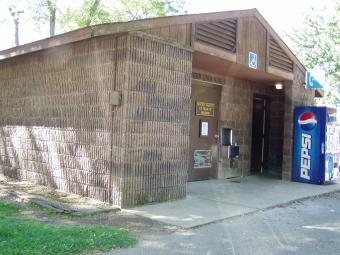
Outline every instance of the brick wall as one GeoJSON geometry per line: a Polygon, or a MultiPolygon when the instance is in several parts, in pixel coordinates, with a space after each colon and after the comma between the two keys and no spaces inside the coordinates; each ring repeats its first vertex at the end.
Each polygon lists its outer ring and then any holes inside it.
{"type": "MultiPolygon", "coordinates": [[[[284,103],[278,99],[279,97],[278,92],[273,89],[273,86],[265,86],[251,82],[240,80],[227,79],[222,89],[221,100],[221,109],[220,126],[232,127],[236,142],[240,147],[240,156],[236,168],[244,175],[250,175],[251,157],[252,129],[253,105],[253,100],[254,94],[258,94],[268,96],[271,98],[271,103],[269,111],[270,115],[269,126],[269,141],[268,166],[270,171],[278,167],[281,162],[277,159],[282,152],[282,138],[279,136],[283,134],[283,126],[280,127],[280,123],[275,121],[280,121],[280,104],[284,103]],[[275,142],[279,143],[274,145],[275,142]]],[[[229,167],[228,171],[236,171],[230,168],[230,164],[228,161],[225,167],[229,167]]]]}
{"type": "Polygon", "coordinates": [[[285,99],[284,126],[284,136],[283,159],[283,180],[291,180],[292,176],[292,169],[293,147],[293,120],[294,110],[295,106],[301,106],[314,105],[314,91],[310,89],[309,90],[305,89],[303,85],[305,81],[305,71],[301,70],[296,66],[294,68],[294,80],[291,82],[287,82],[284,84],[285,88],[285,99]]]}
{"type": "MultiPolygon", "coordinates": [[[[112,122],[112,109],[109,103],[109,93],[115,89],[115,37],[107,37],[87,40],[6,60],[0,62],[0,170],[7,175],[21,179],[51,186],[62,190],[87,196],[106,201],[110,201],[110,175],[112,151],[111,131],[117,125],[112,122]]],[[[118,203],[120,198],[116,198],[114,203],[118,203]]],[[[117,152],[113,146],[113,153],[117,152]]]]}
{"type": "Polygon", "coordinates": [[[192,56],[191,52],[147,37],[130,36],[127,40],[127,53],[126,74],[124,93],[124,98],[129,104],[129,108],[124,117],[124,154],[123,173],[124,179],[122,204],[126,206],[185,197],[187,177],[189,144],[190,97],[191,91],[191,70],[192,56]]]}
{"type": "Polygon", "coordinates": [[[187,161],[191,78],[191,52],[157,41],[153,38],[142,39],[137,36],[124,35],[119,37],[108,36],[95,38],[5,60],[0,62],[0,171],[9,176],[51,186],[64,191],[75,193],[113,203],[119,206],[184,197],[186,192],[187,161]],[[123,103],[119,106],[110,105],[110,96],[113,91],[121,91],[123,103]]]}
{"type": "Polygon", "coordinates": [[[284,92],[281,90],[277,90],[272,92],[271,98],[270,113],[270,127],[269,142],[268,165],[269,172],[275,175],[282,175],[283,151],[283,144],[284,122],[284,92]]]}

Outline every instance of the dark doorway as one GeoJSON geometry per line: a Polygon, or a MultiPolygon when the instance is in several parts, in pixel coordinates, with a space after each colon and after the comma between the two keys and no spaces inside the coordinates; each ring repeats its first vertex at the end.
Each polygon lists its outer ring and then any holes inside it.
{"type": "Polygon", "coordinates": [[[190,164],[188,172],[188,181],[193,181],[204,180],[217,177],[218,139],[218,129],[219,107],[221,88],[215,85],[211,85],[203,82],[194,81],[192,85],[191,100],[190,135],[190,164]]]}
{"type": "Polygon", "coordinates": [[[270,97],[255,94],[253,100],[253,109],[252,132],[252,137],[251,160],[251,173],[266,173],[268,169],[267,166],[268,157],[269,141],[269,117],[270,101],[270,97]]]}

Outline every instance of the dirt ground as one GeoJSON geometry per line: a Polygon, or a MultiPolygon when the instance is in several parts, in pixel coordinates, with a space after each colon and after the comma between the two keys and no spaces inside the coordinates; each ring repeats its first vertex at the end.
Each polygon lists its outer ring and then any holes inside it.
{"type": "Polygon", "coordinates": [[[176,226],[168,225],[139,216],[120,211],[117,207],[92,199],[73,194],[63,192],[47,187],[26,182],[22,182],[5,177],[0,174],[0,200],[4,200],[15,201],[21,205],[23,209],[23,217],[30,219],[35,219],[40,221],[55,224],[84,225],[100,225],[111,226],[114,228],[122,228],[127,230],[139,238],[144,238],[151,234],[165,234],[180,230],[176,226]],[[69,208],[86,213],[79,216],[54,212],[48,209],[42,208],[33,204],[31,199],[41,199],[57,203],[69,208]],[[94,211],[98,212],[90,215],[86,215],[87,211],[94,211]]]}

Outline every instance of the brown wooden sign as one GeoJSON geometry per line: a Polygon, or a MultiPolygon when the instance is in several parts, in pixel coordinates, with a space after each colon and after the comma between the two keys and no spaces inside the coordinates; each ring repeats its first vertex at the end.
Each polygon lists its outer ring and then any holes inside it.
{"type": "Polygon", "coordinates": [[[215,104],[213,103],[206,102],[196,101],[196,115],[201,116],[203,116],[214,117],[215,111],[215,104]]]}

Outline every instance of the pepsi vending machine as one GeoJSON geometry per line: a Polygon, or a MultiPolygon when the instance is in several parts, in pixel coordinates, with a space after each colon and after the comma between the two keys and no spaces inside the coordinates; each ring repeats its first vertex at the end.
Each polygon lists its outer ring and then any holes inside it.
{"type": "Polygon", "coordinates": [[[328,107],[320,107],[315,106],[311,107],[296,107],[294,115],[294,148],[293,171],[293,181],[316,184],[322,184],[330,182],[338,178],[339,174],[338,162],[339,162],[340,145],[339,138],[340,126],[336,124],[336,108],[328,107]]]}

